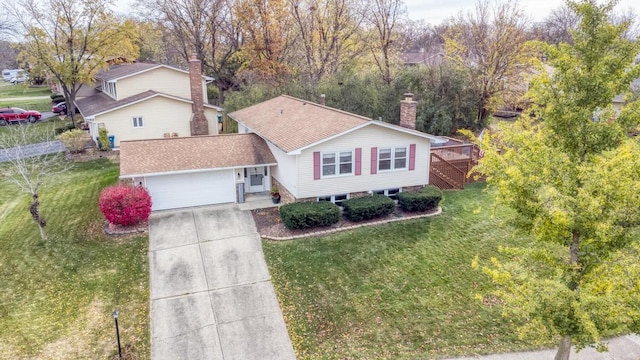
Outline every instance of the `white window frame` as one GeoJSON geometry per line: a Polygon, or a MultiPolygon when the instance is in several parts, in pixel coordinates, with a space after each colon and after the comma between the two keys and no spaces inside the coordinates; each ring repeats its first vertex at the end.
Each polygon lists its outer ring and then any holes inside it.
{"type": "Polygon", "coordinates": [[[377,171],[380,172],[384,172],[401,171],[408,170],[409,154],[409,146],[393,146],[391,147],[378,148],[377,171]],[[381,152],[385,150],[390,150],[390,169],[380,169],[380,164],[382,160],[381,157],[381,152]],[[400,168],[401,167],[395,168],[396,156],[396,149],[405,149],[405,155],[404,157],[405,161],[405,166],[400,168]]]}
{"type": "Polygon", "coordinates": [[[320,196],[316,198],[317,202],[324,201],[328,201],[336,205],[336,201],[340,202],[351,199],[350,198],[350,193],[345,193],[341,194],[336,194],[324,196],[320,196]],[[339,197],[346,196],[346,198],[344,199],[340,199],[336,200],[337,195],[339,197]]]}
{"type": "Polygon", "coordinates": [[[355,150],[349,150],[346,151],[321,152],[320,159],[320,168],[321,178],[328,178],[346,176],[351,176],[355,174],[355,150]],[[340,165],[344,163],[340,163],[340,153],[351,153],[351,170],[349,173],[345,173],[341,174],[340,171],[340,165]],[[324,156],[329,154],[333,154],[335,159],[334,168],[334,174],[326,175],[324,173],[325,164],[324,163],[324,156]]]}
{"type": "Polygon", "coordinates": [[[144,123],[143,118],[142,116],[136,116],[132,118],[132,122],[133,128],[142,128],[144,127],[144,123]]]}

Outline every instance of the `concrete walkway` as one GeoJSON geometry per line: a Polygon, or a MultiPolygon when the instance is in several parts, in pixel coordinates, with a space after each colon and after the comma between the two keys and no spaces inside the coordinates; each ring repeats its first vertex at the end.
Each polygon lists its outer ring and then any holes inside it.
{"type": "Polygon", "coordinates": [[[51,99],[51,97],[46,95],[42,96],[34,96],[16,97],[0,98],[0,101],[3,102],[18,101],[37,100],[51,99]]]}
{"type": "MultiPolygon", "coordinates": [[[[640,338],[636,335],[630,335],[612,339],[608,341],[609,352],[599,353],[593,349],[584,349],[577,353],[573,350],[570,357],[571,360],[640,360],[640,338]]],[[[543,350],[540,351],[513,353],[491,355],[450,359],[449,360],[544,360],[553,360],[557,350],[543,350]]]]}
{"type": "Polygon", "coordinates": [[[150,233],[150,271],[152,360],[206,359],[211,360],[296,359],[270,279],[257,232],[251,214],[232,206],[193,208],[189,210],[153,213],[149,221],[150,233]]]}

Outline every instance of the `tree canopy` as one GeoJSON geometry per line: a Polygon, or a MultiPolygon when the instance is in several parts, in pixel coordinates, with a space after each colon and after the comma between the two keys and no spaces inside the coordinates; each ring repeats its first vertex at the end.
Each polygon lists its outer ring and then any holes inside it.
{"type": "Polygon", "coordinates": [[[554,70],[550,73],[540,66],[539,75],[532,84],[530,96],[535,104],[535,118],[523,117],[500,132],[484,138],[485,157],[479,168],[498,195],[498,201],[515,209],[514,224],[520,229],[531,233],[534,240],[529,248],[501,249],[511,260],[501,263],[495,260],[483,269],[499,285],[497,294],[505,303],[505,314],[522,322],[521,335],[538,340],[561,339],[556,359],[568,359],[572,341],[579,348],[594,346],[604,349],[603,336],[618,332],[639,332],[638,311],[640,303],[640,283],[626,279],[616,263],[617,259],[629,255],[637,244],[640,221],[640,144],[627,134],[640,124],[640,102],[630,100],[620,113],[616,114],[611,103],[615,95],[628,93],[631,80],[640,76],[640,67],[633,62],[640,49],[639,43],[624,36],[629,22],[613,25],[611,16],[615,0],[600,5],[594,0],[580,2],[568,1],[567,5],[581,19],[572,35],[573,46],[563,42],[558,45],[538,44],[554,70]]]}
{"type": "Polygon", "coordinates": [[[135,26],[131,21],[122,22],[115,18],[109,9],[109,2],[105,0],[30,0],[10,6],[25,31],[25,41],[21,55],[24,62],[34,67],[42,68],[60,83],[69,107],[69,113],[73,120],[75,95],[82,84],[92,84],[97,72],[108,66],[109,62],[132,61],[138,57],[139,49],[135,42],[136,37],[135,26]]]}

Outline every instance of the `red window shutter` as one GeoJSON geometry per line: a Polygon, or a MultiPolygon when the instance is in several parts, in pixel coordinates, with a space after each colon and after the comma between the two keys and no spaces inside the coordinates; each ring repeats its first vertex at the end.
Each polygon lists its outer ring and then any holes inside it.
{"type": "Polygon", "coordinates": [[[409,170],[415,170],[415,166],[416,148],[416,144],[412,144],[410,145],[409,156],[409,170]]]}
{"type": "Polygon", "coordinates": [[[378,148],[376,147],[372,147],[371,150],[371,169],[370,173],[373,174],[377,174],[377,156],[378,148]]]}
{"type": "Polygon", "coordinates": [[[356,176],[361,175],[361,165],[362,149],[360,148],[356,148],[355,151],[355,174],[356,176]]]}
{"type": "Polygon", "coordinates": [[[320,179],[320,173],[321,175],[320,168],[320,152],[314,152],[313,155],[314,176],[314,180],[316,180],[320,179]]]}

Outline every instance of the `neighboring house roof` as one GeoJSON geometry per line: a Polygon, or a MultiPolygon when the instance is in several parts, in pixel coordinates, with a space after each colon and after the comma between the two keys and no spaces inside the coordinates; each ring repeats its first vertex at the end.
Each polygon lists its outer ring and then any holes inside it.
{"type": "Polygon", "coordinates": [[[124,178],[145,175],[157,175],[172,172],[191,172],[215,169],[265,165],[273,165],[277,163],[265,141],[255,134],[229,134],[223,135],[146,140],[124,141],[120,142],[120,176],[124,178]]]}
{"type": "MultiPolygon", "coordinates": [[[[96,79],[102,81],[110,81],[117,80],[133,76],[158,68],[165,68],[180,72],[187,74],[189,73],[188,71],[171,66],[163,64],[137,63],[124,63],[122,64],[112,65],[107,69],[101,71],[96,74],[96,79]]],[[[204,79],[209,82],[214,80],[213,78],[203,75],[204,79]]]]}
{"type": "MultiPolygon", "coordinates": [[[[96,79],[106,81],[116,80],[122,78],[127,77],[143,72],[160,67],[165,66],[160,64],[138,63],[126,63],[124,64],[112,65],[107,69],[99,71],[96,75],[96,79]]],[[[173,68],[173,69],[181,71],[181,70],[173,68]]]]}
{"type": "MultiPolygon", "coordinates": [[[[89,118],[93,117],[128,106],[157,97],[163,97],[192,104],[191,100],[150,90],[144,92],[119,100],[115,100],[102,92],[92,96],[77,100],[75,103],[77,107],[85,118],[89,118]]],[[[221,111],[221,108],[208,104],[204,104],[204,107],[212,108],[221,111]]]]}
{"type": "Polygon", "coordinates": [[[441,63],[445,57],[445,53],[441,51],[433,52],[429,52],[422,51],[418,52],[404,52],[400,54],[401,59],[404,65],[436,65],[441,63]]]}
{"type": "Polygon", "coordinates": [[[372,120],[365,117],[288,96],[283,95],[232,113],[229,116],[249,129],[287,153],[297,152],[307,148],[366,126],[379,126],[425,138],[438,143],[446,141],[432,135],[394,125],[372,120]]]}

